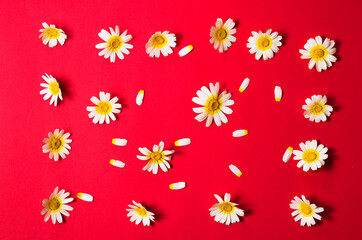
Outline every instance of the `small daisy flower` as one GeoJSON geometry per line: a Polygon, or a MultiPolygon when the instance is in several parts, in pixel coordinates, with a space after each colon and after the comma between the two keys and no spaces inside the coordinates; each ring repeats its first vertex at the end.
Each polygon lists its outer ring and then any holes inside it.
{"type": "Polygon", "coordinates": [[[302,106],[302,109],[304,109],[304,116],[305,118],[309,118],[309,120],[313,122],[314,121],[318,123],[321,121],[326,121],[327,119],[331,114],[333,110],[332,106],[328,105],[326,105],[327,99],[327,98],[324,94],[323,98],[322,95],[313,95],[312,97],[305,100],[306,104],[302,106]]]}
{"type": "Polygon", "coordinates": [[[102,49],[102,51],[100,51],[98,55],[101,56],[105,55],[104,56],[105,59],[108,59],[110,56],[110,61],[114,63],[116,59],[116,54],[122,61],[124,58],[124,54],[128,55],[130,53],[128,49],[132,49],[133,47],[134,46],[126,42],[128,42],[132,39],[132,35],[127,35],[127,30],[125,30],[120,36],[120,31],[118,26],[116,26],[114,31],[110,26],[110,33],[107,31],[103,29],[101,31],[98,35],[101,39],[105,41],[105,42],[97,44],[95,47],[98,49],[102,49]]]}
{"type": "Polygon", "coordinates": [[[221,122],[225,123],[229,122],[225,114],[230,114],[233,112],[228,106],[234,105],[234,101],[230,99],[231,97],[231,93],[227,93],[227,90],[225,90],[219,95],[219,83],[216,83],[215,86],[210,82],[210,90],[204,86],[196,93],[198,97],[191,98],[193,99],[191,100],[197,104],[202,105],[202,107],[193,108],[194,112],[200,114],[194,118],[200,122],[201,122],[207,119],[206,123],[206,127],[209,127],[214,120],[217,126],[221,126],[221,122]]]}
{"type": "Polygon", "coordinates": [[[320,213],[324,211],[324,207],[318,207],[314,204],[310,204],[310,201],[306,199],[304,195],[302,195],[302,199],[301,199],[297,196],[294,197],[294,200],[291,201],[290,208],[296,210],[291,213],[292,217],[296,216],[294,219],[296,222],[300,220],[301,220],[301,226],[304,226],[306,223],[308,227],[309,227],[316,224],[314,219],[321,220],[321,216],[317,213],[320,213]]]}
{"type": "Polygon", "coordinates": [[[48,134],[48,138],[44,138],[43,142],[46,144],[42,146],[43,153],[48,153],[49,151],[49,157],[50,159],[54,158],[55,162],[59,160],[59,156],[64,159],[66,158],[66,155],[69,155],[69,151],[71,148],[69,144],[73,140],[69,139],[70,133],[65,133],[64,135],[64,130],[59,131],[59,129],[55,129],[54,133],[50,132],[48,134]]]}
{"type": "Polygon", "coordinates": [[[53,192],[50,196],[49,199],[44,199],[42,202],[42,206],[45,208],[41,211],[41,215],[45,214],[44,221],[47,222],[51,216],[52,222],[54,225],[56,222],[61,223],[63,222],[62,218],[62,214],[68,217],[70,216],[68,212],[66,211],[71,211],[74,209],[70,206],[66,204],[69,203],[73,201],[73,198],[67,198],[70,194],[69,192],[65,192],[65,190],[64,189],[58,192],[58,187],[56,187],[53,192]]]}
{"type": "Polygon", "coordinates": [[[141,160],[149,160],[148,164],[143,168],[143,172],[144,171],[148,170],[149,172],[153,171],[153,174],[157,174],[159,166],[164,172],[168,171],[171,167],[168,162],[169,161],[170,161],[172,156],[171,156],[174,152],[174,150],[164,150],[164,143],[162,140],[158,145],[154,145],[152,151],[145,147],[143,148],[140,147],[139,150],[144,156],[141,156],[137,155],[137,158],[141,160]]]}
{"type": "Polygon", "coordinates": [[[238,216],[244,216],[244,210],[238,208],[236,203],[230,202],[230,195],[229,193],[225,193],[224,200],[219,196],[216,194],[214,194],[215,198],[217,199],[219,203],[214,204],[209,210],[210,212],[210,216],[212,217],[216,217],[213,219],[217,222],[224,223],[227,225],[230,225],[230,223],[235,223],[240,221],[238,216]]]}
{"type": "Polygon", "coordinates": [[[301,58],[304,59],[310,59],[308,66],[309,69],[312,69],[315,65],[318,72],[321,72],[322,70],[326,70],[332,66],[332,62],[336,62],[337,58],[332,55],[336,53],[336,48],[333,48],[335,44],[335,42],[334,41],[329,39],[330,38],[325,38],[323,42],[322,42],[322,37],[318,36],[314,38],[316,39],[310,38],[304,46],[306,50],[302,49],[298,51],[302,54],[301,58]]]}
{"type": "Polygon", "coordinates": [[[168,32],[170,31],[163,31],[161,34],[161,31],[157,31],[159,32],[154,33],[148,41],[145,46],[146,50],[146,52],[150,57],[154,57],[159,58],[161,52],[165,57],[173,53],[173,52],[172,48],[176,46],[176,38],[175,34],[171,33],[168,32]]]}
{"type": "Polygon", "coordinates": [[[130,220],[131,222],[135,222],[137,225],[141,223],[142,221],[144,226],[150,226],[150,220],[154,222],[154,213],[151,212],[146,210],[146,208],[141,204],[134,201],[132,201],[134,205],[127,205],[132,209],[125,209],[130,212],[127,215],[127,217],[131,217],[130,220]]]}
{"type": "Polygon", "coordinates": [[[298,150],[294,150],[293,152],[294,156],[294,160],[299,160],[297,167],[299,168],[303,167],[303,169],[306,173],[310,168],[314,171],[316,170],[325,164],[324,160],[328,159],[328,154],[326,154],[328,150],[329,149],[322,144],[318,145],[317,144],[317,140],[313,140],[311,141],[306,141],[306,143],[300,143],[300,147],[302,151],[298,150]]]}
{"type": "Polygon", "coordinates": [[[283,37],[278,35],[278,32],[273,32],[273,34],[271,29],[267,29],[266,33],[252,31],[252,35],[248,40],[247,47],[251,49],[248,51],[252,54],[256,53],[255,57],[258,61],[263,55],[263,59],[266,60],[270,59],[274,57],[274,53],[276,53],[279,51],[279,47],[283,44],[280,41],[283,37]]]}
{"type": "Polygon", "coordinates": [[[51,24],[50,25],[50,26],[45,22],[42,23],[43,28],[39,30],[41,33],[39,37],[40,38],[42,39],[44,45],[49,45],[49,47],[53,47],[56,46],[58,41],[62,46],[67,38],[67,37],[63,30],[55,27],[55,25],[51,24]]]}
{"type": "Polygon", "coordinates": [[[222,18],[217,18],[215,26],[212,26],[210,32],[210,44],[214,44],[214,48],[218,50],[221,53],[226,51],[229,49],[228,48],[233,44],[231,43],[236,41],[236,37],[232,35],[236,33],[235,22],[231,19],[230,18],[223,24],[222,18]]]}
{"type": "Polygon", "coordinates": [[[54,106],[57,106],[57,99],[63,100],[62,95],[62,93],[59,84],[56,79],[52,76],[45,73],[45,77],[43,74],[42,77],[47,83],[41,83],[40,86],[45,88],[40,91],[41,96],[42,95],[44,94],[44,95],[43,99],[46,100],[50,98],[51,96],[50,103],[51,106],[54,102],[54,106]]]}
{"type": "Polygon", "coordinates": [[[117,103],[119,97],[115,97],[111,99],[110,93],[108,93],[100,92],[99,96],[99,100],[98,98],[94,96],[90,99],[96,106],[88,106],[87,109],[90,113],[88,114],[89,118],[93,118],[93,123],[95,124],[99,122],[99,124],[103,124],[105,121],[108,125],[109,124],[111,118],[114,122],[116,119],[114,114],[116,113],[120,113],[121,112],[120,108],[123,106],[121,104],[117,103]]]}

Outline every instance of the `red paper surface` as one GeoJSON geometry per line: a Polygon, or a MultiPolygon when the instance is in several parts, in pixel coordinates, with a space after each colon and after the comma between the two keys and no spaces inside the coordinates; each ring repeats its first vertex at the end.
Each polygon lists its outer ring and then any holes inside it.
{"type": "Polygon", "coordinates": [[[83,3],[66,1],[13,1],[3,0],[0,7],[0,82],[1,133],[0,144],[0,239],[281,239],[359,239],[362,212],[359,201],[362,196],[359,185],[362,165],[357,151],[360,144],[360,45],[359,17],[361,10],[361,1],[303,1],[295,5],[288,1],[178,1],[87,1],[83,3]],[[234,111],[226,125],[206,127],[194,119],[192,108],[198,106],[190,100],[202,86],[219,81],[222,88],[233,92],[234,111]],[[77,200],[70,205],[75,208],[63,224],[43,223],[41,201],[49,197],[55,186],[66,189],[75,198],[77,191],[93,194],[95,201],[90,203],[77,200]],[[315,172],[304,172],[296,167],[297,161],[282,163],[282,156],[288,146],[298,147],[299,142],[316,139],[329,148],[330,157],[323,168],[315,172]],[[309,61],[300,59],[299,51],[308,39],[319,35],[336,40],[338,60],[331,69],[320,73],[307,67],[309,61]],[[95,45],[103,41],[96,35],[102,30],[116,25],[133,35],[131,54],[113,64],[98,55],[95,45]],[[252,30],[266,31],[269,27],[283,35],[283,45],[273,59],[256,61],[245,46],[252,30]],[[87,115],[86,107],[92,105],[90,98],[98,95],[101,90],[119,97],[123,108],[116,121],[108,125],[94,125],[87,115]],[[163,139],[166,149],[176,149],[171,171],[155,175],[141,170],[146,163],[137,159],[138,147],[151,147],[163,139]],[[175,52],[190,44],[194,46],[194,52],[180,59],[178,53],[152,60],[145,52],[145,45],[152,33],[167,29],[176,34],[178,39],[175,52]],[[226,192],[231,193],[232,201],[239,203],[246,214],[241,223],[228,226],[214,222],[207,210],[217,201],[212,194],[222,195],[226,192]],[[302,194],[324,209],[322,222],[311,228],[301,226],[292,219],[289,204],[293,196],[302,194]],[[209,32],[217,17],[234,19],[237,23],[236,41],[227,53],[219,54],[209,43],[209,32]],[[56,163],[42,152],[42,139],[57,128],[70,132],[72,141],[70,156],[56,163]],[[302,107],[304,100],[314,94],[325,94],[335,110],[328,122],[317,124],[304,119],[302,107]],[[39,94],[43,73],[51,74],[60,81],[65,100],[57,107],[51,106],[39,94]],[[126,217],[126,207],[133,200],[144,203],[156,216],[157,222],[151,227],[137,226],[126,217]],[[69,37],[63,46],[57,46],[52,49],[43,45],[38,36],[43,21],[61,27],[69,37]],[[170,191],[167,185],[179,181],[187,181],[187,188],[179,191],[170,191]],[[185,136],[192,139],[191,146],[175,148],[174,141],[185,136]],[[274,88],[277,84],[283,88],[284,95],[280,104],[274,101],[274,88]],[[139,108],[134,99],[140,89],[145,89],[145,102],[139,108]],[[111,139],[116,137],[128,139],[127,147],[118,147],[111,144],[111,139]],[[252,79],[249,87],[243,94],[237,91],[244,77],[252,79]],[[249,129],[249,135],[241,138],[232,138],[232,132],[237,129],[249,129]],[[120,169],[108,164],[111,158],[122,160],[127,167],[120,169]],[[234,163],[244,174],[238,179],[227,167],[234,163]]]}

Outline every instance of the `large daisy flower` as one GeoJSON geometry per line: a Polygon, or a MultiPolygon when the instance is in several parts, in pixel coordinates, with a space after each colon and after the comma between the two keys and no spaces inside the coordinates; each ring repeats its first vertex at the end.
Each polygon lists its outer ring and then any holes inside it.
{"type": "Polygon", "coordinates": [[[230,223],[235,223],[240,221],[238,216],[244,216],[244,210],[238,208],[236,203],[230,202],[230,195],[229,193],[225,193],[224,198],[224,200],[219,196],[216,194],[214,195],[215,197],[218,201],[219,202],[215,204],[209,209],[211,218],[212,217],[216,217],[213,219],[217,222],[224,223],[227,225],[230,225],[230,223]]]}
{"type": "Polygon", "coordinates": [[[74,209],[70,206],[66,204],[69,203],[73,201],[73,198],[67,198],[70,194],[69,192],[65,192],[64,188],[62,190],[58,192],[58,187],[56,187],[53,192],[50,196],[49,199],[44,199],[42,202],[42,206],[45,208],[41,211],[41,215],[47,214],[45,216],[43,221],[47,222],[51,216],[51,218],[54,225],[58,220],[59,224],[63,222],[61,214],[66,216],[69,217],[69,213],[66,211],[71,211],[74,209]]]}
{"type": "Polygon", "coordinates": [[[193,108],[194,113],[200,113],[194,118],[200,122],[201,122],[207,119],[206,123],[206,127],[210,126],[214,120],[217,126],[221,126],[221,122],[226,123],[228,122],[228,120],[224,113],[229,114],[233,112],[228,106],[234,105],[234,101],[230,99],[231,97],[231,93],[227,93],[227,90],[225,90],[219,95],[219,83],[217,82],[214,86],[211,82],[209,85],[211,90],[204,86],[196,93],[198,97],[191,98],[193,99],[191,100],[197,104],[202,105],[202,107],[193,108]]]}
{"type": "Polygon", "coordinates": [[[323,42],[322,42],[322,37],[318,36],[314,38],[316,39],[310,38],[304,46],[306,50],[302,49],[298,51],[302,54],[301,58],[304,59],[310,59],[308,66],[309,69],[312,69],[315,65],[318,72],[320,72],[327,69],[327,66],[329,69],[332,65],[332,62],[336,62],[337,58],[332,55],[336,53],[336,48],[333,48],[335,44],[335,42],[334,41],[329,39],[330,38],[325,38],[323,42]]]}
{"type": "Polygon", "coordinates": [[[58,41],[62,46],[67,38],[67,37],[63,30],[55,27],[55,25],[51,24],[50,25],[50,26],[45,22],[42,23],[43,28],[39,30],[41,33],[39,37],[40,38],[42,39],[44,45],[50,44],[49,45],[49,47],[53,47],[56,46],[58,41]]]}
{"type": "Polygon", "coordinates": [[[283,37],[278,35],[278,32],[273,32],[273,34],[271,29],[267,29],[266,33],[252,31],[252,35],[248,40],[247,47],[251,49],[248,51],[252,54],[256,53],[255,57],[258,61],[262,55],[264,60],[270,59],[274,57],[274,53],[276,53],[279,51],[279,47],[283,44],[280,41],[283,37]]]}
{"type": "Polygon", "coordinates": [[[130,212],[127,215],[127,217],[131,217],[130,220],[132,222],[136,221],[135,222],[137,225],[141,223],[142,221],[144,226],[149,226],[150,224],[150,220],[154,222],[154,213],[151,212],[146,210],[146,208],[141,204],[134,201],[132,201],[134,205],[127,205],[132,209],[125,209],[130,212]]]}
{"type": "Polygon", "coordinates": [[[236,33],[235,22],[231,19],[230,18],[223,24],[222,18],[217,18],[215,26],[212,26],[210,32],[210,44],[214,44],[214,48],[217,49],[220,53],[228,50],[228,48],[233,44],[231,43],[236,41],[236,37],[232,35],[236,33]]]}
{"type": "Polygon", "coordinates": [[[176,38],[175,34],[171,33],[168,32],[170,31],[163,31],[161,34],[161,31],[157,31],[159,32],[154,33],[148,41],[145,46],[146,50],[146,53],[151,57],[155,57],[159,58],[161,52],[165,57],[173,53],[173,51],[171,47],[175,47],[176,45],[176,38]]]}
{"type": "Polygon", "coordinates": [[[301,220],[301,226],[304,226],[306,223],[309,227],[316,224],[314,219],[321,220],[321,216],[317,213],[320,213],[324,211],[324,207],[318,207],[314,204],[310,204],[310,201],[306,199],[304,195],[302,195],[302,199],[301,199],[297,196],[294,197],[294,200],[291,201],[290,208],[296,210],[291,213],[292,217],[296,216],[294,219],[296,222],[300,220],[301,220]]]}
{"type": "Polygon", "coordinates": [[[144,171],[148,170],[149,172],[153,171],[153,174],[157,174],[159,166],[164,172],[168,171],[171,167],[168,161],[170,161],[172,156],[171,156],[174,152],[174,150],[164,150],[164,143],[162,140],[158,145],[154,145],[152,151],[145,147],[141,148],[140,146],[139,150],[144,156],[137,155],[137,158],[141,160],[149,160],[148,164],[143,168],[143,172],[144,171]]]}
{"type": "Polygon", "coordinates": [[[43,153],[48,153],[49,151],[49,157],[50,159],[54,158],[55,162],[59,160],[59,156],[64,159],[69,153],[69,151],[71,148],[69,144],[73,140],[69,139],[70,133],[65,133],[64,135],[64,130],[59,131],[59,129],[55,129],[54,133],[50,132],[48,134],[48,138],[44,138],[43,142],[46,144],[42,146],[43,153]]]}
{"type": "Polygon", "coordinates": [[[44,95],[43,99],[46,100],[50,98],[51,96],[50,103],[51,106],[54,102],[54,106],[57,106],[57,99],[63,100],[62,95],[62,93],[59,84],[56,79],[52,76],[45,73],[45,77],[43,74],[42,77],[47,83],[41,83],[40,86],[45,88],[40,91],[41,96],[42,95],[44,94],[44,95]]]}
{"type": "Polygon", "coordinates": [[[103,124],[105,121],[108,125],[109,124],[111,118],[114,122],[116,119],[114,114],[116,113],[120,113],[121,112],[120,108],[123,106],[121,104],[117,103],[119,97],[115,97],[111,99],[110,93],[99,92],[99,100],[98,98],[94,96],[90,99],[96,106],[88,106],[87,109],[90,113],[88,114],[89,118],[93,118],[93,122],[94,124],[98,123],[103,124]]]}
{"type": "Polygon", "coordinates": [[[97,44],[95,47],[98,49],[103,49],[103,50],[99,52],[99,56],[104,56],[106,59],[110,57],[110,62],[115,62],[116,56],[117,55],[120,59],[124,59],[124,54],[128,55],[130,53],[128,49],[132,49],[133,45],[126,43],[132,39],[132,35],[127,35],[127,30],[125,30],[120,36],[120,31],[118,26],[116,26],[114,31],[110,26],[110,33],[107,31],[103,29],[101,31],[98,35],[101,39],[105,41],[105,42],[97,44]]]}
{"type": "Polygon", "coordinates": [[[309,120],[313,122],[314,121],[318,123],[321,121],[326,121],[327,119],[331,114],[333,110],[332,106],[328,105],[326,105],[327,99],[327,98],[324,94],[323,98],[322,95],[313,95],[312,97],[305,100],[306,104],[302,106],[302,109],[304,109],[304,116],[305,118],[309,118],[309,120]]]}
{"type": "Polygon", "coordinates": [[[303,167],[303,170],[307,172],[310,168],[314,171],[316,170],[325,164],[324,160],[328,159],[328,154],[325,153],[328,151],[328,148],[323,145],[324,144],[317,145],[317,140],[313,140],[311,141],[306,141],[306,143],[300,143],[300,147],[302,151],[298,150],[294,150],[293,152],[294,156],[294,160],[298,160],[299,161],[297,165],[298,169],[299,168],[303,167]]]}

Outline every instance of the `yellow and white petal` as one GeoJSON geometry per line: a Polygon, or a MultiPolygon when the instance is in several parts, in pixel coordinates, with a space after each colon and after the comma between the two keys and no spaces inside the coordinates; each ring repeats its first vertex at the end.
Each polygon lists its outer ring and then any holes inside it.
{"type": "Polygon", "coordinates": [[[184,138],[180,139],[176,141],[175,142],[175,146],[186,146],[190,144],[191,143],[191,139],[189,138],[184,138]]]}
{"type": "Polygon", "coordinates": [[[136,103],[138,106],[142,105],[144,97],[144,90],[140,90],[137,95],[136,99],[136,103]]]}
{"type": "Polygon", "coordinates": [[[280,101],[282,97],[282,90],[280,86],[276,86],[274,90],[275,100],[276,102],[280,102],[280,101]]]}
{"type": "Polygon", "coordinates": [[[244,136],[248,134],[248,130],[241,129],[243,130],[235,130],[233,133],[233,137],[240,137],[244,136]]]}
{"type": "Polygon", "coordinates": [[[240,93],[241,92],[245,91],[248,86],[249,86],[250,80],[249,78],[245,78],[242,83],[239,89],[240,93]]]}
{"type": "Polygon", "coordinates": [[[125,139],[115,138],[113,139],[112,140],[112,144],[119,146],[126,146],[128,141],[125,139]]]}
{"type": "Polygon", "coordinates": [[[238,169],[235,165],[231,164],[230,163],[229,167],[232,172],[238,177],[239,177],[243,174],[242,173],[239,169],[239,167],[238,169]]]}
{"type": "Polygon", "coordinates": [[[288,147],[283,156],[283,162],[287,163],[290,159],[293,153],[293,149],[292,147],[288,147]]]}
{"type": "Polygon", "coordinates": [[[180,57],[182,57],[188,54],[193,50],[193,46],[191,45],[189,45],[185,47],[180,50],[179,53],[178,53],[180,57]]]}
{"type": "Polygon", "coordinates": [[[126,164],[121,161],[113,159],[111,159],[110,162],[110,164],[117,167],[122,168],[125,166],[125,165],[126,164]]]}
{"type": "Polygon", "coordinates": [[[91,202],[93,201],[93,196],[89,194],[85,193],[77,193],[77,197],[82,200],[84,201],[91,202]]]}
{"type": "Polygon", "coordinates": [[[186,187],[186,183],[184,182],[179,182],[175,183],[171,184],[170,183],[169,188],[173,190],[177,190],[182,189],[186,187]]]}

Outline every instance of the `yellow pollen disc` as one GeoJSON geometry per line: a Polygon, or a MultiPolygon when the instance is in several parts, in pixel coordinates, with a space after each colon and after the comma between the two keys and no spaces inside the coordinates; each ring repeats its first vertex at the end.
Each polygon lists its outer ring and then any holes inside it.
{"type": "Polygon", "coordinates": [[[56,135],[54,135],[54,136],[50,138],[48,142],[49,148],[51,152],[56,153],[61,151],[63,147],[65,142],[63,138],[63,137],[56,135]]]}
{"type": "Polygon", "coordinates": [[[112,106],[109,102],[105,101],[100,101],[95,108],[95,109],[98,114],[105,115],[109,114],[112,110],[112,106]]]}
{"type": "Polygon", "coordinates": [[[300,213],[305,217],[311,217],[313,215],[313,211],[314,211],[312,207],[308,204],[304,202],[302,202],[301,204],[300,202],[299,209],[300,213]]]}
{"type": "Polygon", "coordinates": [[[165,157],[163,152],[152,152],[148,154],[149,159],[150,157],[150,162],[154,164],[157,164],[163,162],[164,158],[165,157]]]}
{"type": "Polygon", "coordinates": [[[151,43],[154,48],[163,48],[167,43],[167,39],[165,35],[161,34],[157,34],[153,36],[151,40],[151,43]]]}
{"type": "Polygon", "coordinates": [[[265,51],[271,48],[272,44],[272,39],[268,36],[262,36],[258,38],[256,44],[257,48],[262,51],[265,51]]]}
{"type": "Polygon", "coordinates": [[[321,61],[325,59],[328,55],[328,51],[324,46],[319,44],[319,45],[314,46],[310,51],[310,56],[313,60],[317,61],[321,61]]]}
{"type": "Polygon", "coordinates": [[[137,207],[136,209],[135,207],[135,211],[139,216],[143,217],[147,217],[148,215],[147,210],[145,208],[141,207],[137,207]]]}
{"type": "Polygon", "coordinates": [[[325,109],[325,105],[321,102],[316,102],[312,104],[309,108],[310,113],[313,115],[319,115],[323,113],[325,109]]]}
{"type": "Polygon", "coordinates": [[[113,51],[111,52],[115,52],[117,51],[122,47],[123,43],[123,39],[119,36],[114,36],[110,37],[107,41],[107,46],[108,50],[113,51]]]}
{"type": "Polygon", "coordinates": [[[55,39],[59,38],[60,34],[60,31],[59,30],[55,28],[49,28],[51,27],[45,29],[45,36],[51,39],[55,39]]]}
{"type": "Polygon", "coordinates": [[[308,150],[304,151],[302,156],[303,160],[309,164],[310,164],[317,161],[319,158],[319,152],[314,149],[306,149],[308,150]]]}
{"type": "Polygon", "coordinates": [[[219,27],[215,30],[215,34],[214,36],[216,41],[220,43],[222,43],[228,39],[229,33],[228,33],[229,31],[224,25],[219,27]]]}
{"type": "Polygon", "coordinates": [[[49,89],[52,94],[54,95],[58,95],[60,91],[59,84],[57,82],[53,81],[51,81],[49,85],[49,89]]]}
{"type": "Polygon", "coordinates": [[[48,201],[47,206],[48,208],[51,213],[57,212],[61,209],[62,205],[62,201],[59,197],[55,196],[54,196],[48,201]]]}
{"type": "Polygon", "coordinates": [[[208,115],[213,115],[219,112],[222,106],[222,102],[221,97],[220,97],[217,95],[211,95],[207,100],[205,104],[205,110],[208,115]]]}
{"type": "Polygon", "coordinates": [[[228,202],[224,202],[219,205],[219,209],[222,213],[226,214],[230,214],[233,213],[235,208],[234,207],[231,203],[228,202]]]}

